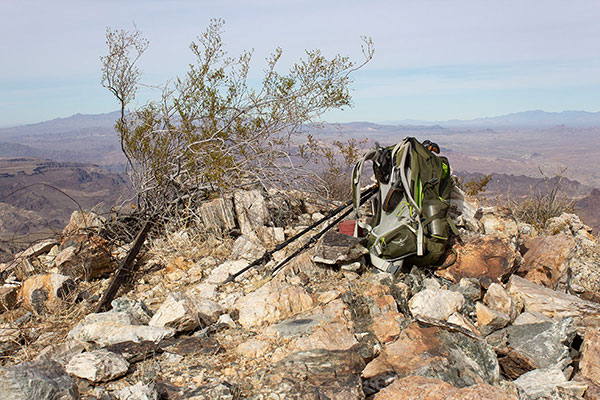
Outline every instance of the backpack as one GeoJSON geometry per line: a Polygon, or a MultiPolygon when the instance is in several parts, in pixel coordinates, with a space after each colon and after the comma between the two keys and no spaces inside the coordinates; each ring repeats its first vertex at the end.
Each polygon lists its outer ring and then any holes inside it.
{"type": "Polygon", "coordinates": [[[356,222],[367,232],[366,245],[369,250],[371,262],[376,268],[394,274],[401,268],[404,262],[421,266],[430,266],[436,263],[445,252],[449,234],[449,228],[456,229],[447,215],[452,184],[449,162],[446,157],[437,155],[414,138],[408,137],[394,146],[383,148],[376,143],[376,148],[369,151],[355,165],[352,172],[353,206],[357,221],[360,217],[360,187],[361,175],[364,162],[368,160],[372,161],[374,173],[378,186],[378,192],[372,202],[373,216],[370,224],[356,222]]]}

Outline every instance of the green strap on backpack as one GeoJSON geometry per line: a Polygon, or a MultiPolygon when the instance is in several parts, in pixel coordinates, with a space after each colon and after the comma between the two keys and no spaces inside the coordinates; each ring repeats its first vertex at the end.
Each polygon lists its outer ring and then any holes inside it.
{"type": "Polygon", "coordinates": [[[415,265],[425,266],[435,264],[445,252],[448,239],[451,222],[447,216],[452,183],[449,164],[446,157],[436,155],[414,138],[408,137],[394,146],[383,148],[378,145],[363,156],[354,166],[352,175],[353,202],[356,219],[360,218],[359,206],[361,189],[360,180],[363,166],[366,161],[371,161],[379,190],[373,202],[373,218],[369,224],[358,223],[367,232],[366,243],[369,249],[372,265],[384,271],[395,273],[406,262],[415,265]]]}

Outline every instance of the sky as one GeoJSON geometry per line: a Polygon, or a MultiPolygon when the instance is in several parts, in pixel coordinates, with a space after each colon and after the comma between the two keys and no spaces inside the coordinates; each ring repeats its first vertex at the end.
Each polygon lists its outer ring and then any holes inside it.
{"type": "MultiPolygon", "coordinates": [[[[0,0],[0,126],[32,123],[78,113],[91,114],[111,112],[118,109],[118,103],[100,83],[100,57],[106,53],[105,28],[133,29],[134,23],[150,41],[150,47],[140,61],[144,84],[157,85],[184,74],[193,59],[188,44],[204,31],[211,18],[223,18],[226,23],[223,38],[231,55],[254,48],[253,78],[258,79],[266,58],[277,46],[284,50],[282,66],[290,65],[303,56],[305,49],[321,49],[328,57],[339,53],[360,61],[360,36],[370,36],[375,44],[375,55],[372,61],[353,75],[352,94],[354,104],[352,108],[327,113],[323,118],[329,122],[423,120],[469,119],[537,109],[548,111],[580,110],[600,112],[600,0],[486,0],[421,0],[371,1],[199,0],[0,0]]],[[[158,96],[156,91],[143,89],[138,98],[139,105],[158,96]]]]}

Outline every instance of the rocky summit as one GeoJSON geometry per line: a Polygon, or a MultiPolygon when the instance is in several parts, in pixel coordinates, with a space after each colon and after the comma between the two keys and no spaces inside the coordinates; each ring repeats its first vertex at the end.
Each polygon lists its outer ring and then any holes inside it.
{"type": "Polygon", "coordinates": [[[166,226],[149,237],[131,273],[105,311],[95,312],[114,275],[133,245],[102,237],[103,219],[91,213],[75,212],[60,238],[39,242],[0,267],[0,391],[2,399],[344,399],[446,399],[600,399],[600,244],[575,215],[564,214],[550,220],[544,230],[534,229],[505,210],[482,206],[455,189],[449,213],[461,232],[446,260],[444,269],[407,267],[394,276],[368,266],[368,253],[359,240],[332,230],[273,275],[269,272],[319,231],[315,230],[231,281],[230,276],[327,214],[328,205],[304,193],[248,190],[209,200],[196,210],[197,226],[178,228],[166,226]]]}

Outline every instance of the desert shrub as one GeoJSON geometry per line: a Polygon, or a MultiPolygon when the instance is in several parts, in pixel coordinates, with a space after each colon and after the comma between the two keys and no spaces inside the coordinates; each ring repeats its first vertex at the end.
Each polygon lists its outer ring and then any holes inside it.
{"type": "Polygon", "coordinates": [[[304,168],[307,159],[300,154],[293,138],[300,135],[326,111],[352,105],[349,89],[351,73],[366,64],[374,56],[371,39],[363,38],[364,61],[357,63],[344,56],[325,57],[319,50],[306,51],[306,56],[284,73],[278,72],[278,65],[283,53],[278,47],[269,58],[260,84],[249,84],[249,77],[252,52],[246,52],[234,57],[229,56],[222,40],[223,20],[212,20],[207,30],[189,46],[195,58],[186,75],[163,87],[161,98],[125,114],[127,102],[134,98],[140,75],[135,64],[148,45],[138,32],[107,31],[108,56],[103,57],[103,83],[117,98],[121,105],[121,117],[116,126],[129,164],[129,170],[142,207],[162,209],[199,188],[219,192],[254,183],[267,187],[273,185],[299,184],[311,171],[304,168]]]}
{"type": "Polygon", "coordinates": [[[547,221],[551,218],[556,217],[564,213],[574,213],[576,209],[574,200],[567,197],[561,190],[561,183],[564,177],[566,170],[562,170],[552,178],[547,177],[541,170],[543,178],[542,182],[538,186],[530,188],[530,193],[524,199],[518,200],[510,200],[510,207],[517,218],[533,226],[539,230],[543,230],[547,221]],[[539,189],[540,186],[548,189],[545,190],[539,189]]]}
{"type": "Polygon", "coordinates": [[[459,188],[463,190],[467,195],[476,196],[486,191],[487,184],[491,181],[492,177],[491,175],[487,175],[482,177],[476,178],[471,178],[465,182],[464,177],[460,177],[456,182],[459,188]]]}

